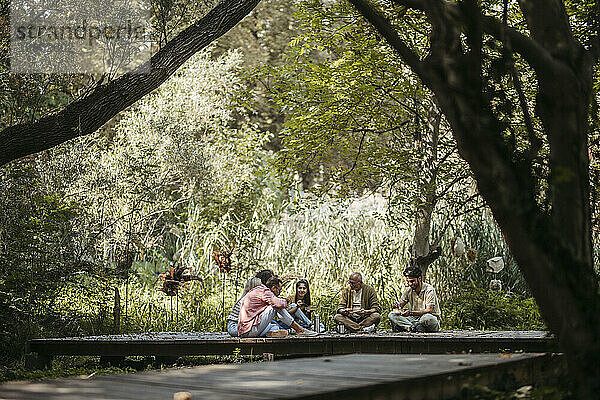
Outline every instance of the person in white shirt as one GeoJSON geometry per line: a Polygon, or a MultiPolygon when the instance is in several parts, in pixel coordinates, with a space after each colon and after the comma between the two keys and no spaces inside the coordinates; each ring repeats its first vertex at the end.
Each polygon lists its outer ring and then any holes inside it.
{"type": "Polygon", "coordinates": [[[410,266],[403,273],[406,278],[409,287],[403,293],[399,301],[395,302],[394,306],[394,310],[389,313],[388,317],[392,324],[393,331],[430,332],[436,332],[440,330],[441,312],[438,299],[435,290],[432,285],[423,282],[421,270],[415,266],[410,266]]]}

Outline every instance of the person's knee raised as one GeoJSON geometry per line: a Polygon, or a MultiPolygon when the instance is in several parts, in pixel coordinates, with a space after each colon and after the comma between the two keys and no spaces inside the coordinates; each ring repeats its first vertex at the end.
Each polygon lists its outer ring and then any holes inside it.
{"type": "Polygon", "coordinates": [[[421,317],[419,322],[422,323],[433,323],[437,321],[436,317],[434,315],[427,313],[429,314],[425,314],[422,316],[421,317]]]}

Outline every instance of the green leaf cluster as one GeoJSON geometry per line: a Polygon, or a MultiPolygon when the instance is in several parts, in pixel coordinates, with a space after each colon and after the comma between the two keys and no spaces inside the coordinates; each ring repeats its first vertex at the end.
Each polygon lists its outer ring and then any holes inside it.
{"type": "Polygon", "coordinates": [[[57,322],[53,307],[54,297],[70,276],[78,270],[77,259],[76,224],[77,216],[82,210],[76,201],[66,198],[63,193],[44,179],[44,172],[34,160],[27,160],[4,167],[0,173],[0,198],[5,206],[0,209],[0,329],[3,339],[0,343],[0,360],[9,359],[19,353],[26,338],[41,333],[42,328],[33,322],[44,309],[48,312],[43,316],[48,323],[45,327],[52,333],[56,327],[69,325],[64,321],[57,322]]]}
{"type": "Polygon", "coordinates": [[[502,292],[497,292],[474,285],[469,285],[461,290],[457,296],[442,303],[442,329],[477,330],[545,330],[546,328],[533,298],[522,298],[502,292]]]}
{"type": "MultiPolygon", "coordinates": [[[[323,5],[319,1],[296,2],[300,34],[291,40],[282,65],[263,67],[258,74],[271,96],[273,102],[285,116],[284,129],[280,132],[281,150],[276,154],[275,166],[283,176],[297,176],[290,186],[299,180],[313,191],[341,196],[356,195],[378,190],[389,198],[390,218],[395,224],[414,222],[418,210],[425,209],[429,219],[433,210],[449,218],[470,199],[474,191],[468,167],[459,158],[454,141],[443,118],[437,119],[439,112],[429,92],[408,68],[401,63],[384,40],[345,2],[334,2],[323,5]]],[[[422,28],[422,34],[404,35],[415,48],[426,48],[429,25],[416,14],[408,11],[405,19],[393,18],[400,24],[405,24],[407,28],[417,26],[422,28]]]]}
{"type": "Polygon", "coordinates": [[[389,50],[377,35],[362,30],[357,16],[352,13],[347,4],[340,2],[324,8],[317,1],[298,2],[297,16],[302,34],[290,41],[285,63],[279,67],[265,67],[261,72],[274,102],[286,116],[282,138],[282,148],[277,157],[277,165],[281,170],[294,169],[304,177],[317,174],[325,166],[323,186],[336,185],[340,191],[361,190],[380,186],[386,177],[403,175],[408,171],[409,141],[403,134],[403,126],[409,122],[400,100],[408,96],[422,96],[413,84],[415,78],[399,64],[389,63],[389,50]]]}

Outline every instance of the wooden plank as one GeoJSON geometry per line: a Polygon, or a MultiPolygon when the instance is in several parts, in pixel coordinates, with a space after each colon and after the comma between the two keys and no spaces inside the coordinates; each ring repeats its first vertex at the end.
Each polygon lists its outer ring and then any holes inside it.
{"type": "Polygon", "coordinates": [[[545,374],[554,374],[555,370],[549,367],[562,368],[562,358],[545,354],[520,354],[505,356],[496,354],[428,355],[353,354],[349,355],[259,363],[217,365],[120,375],[98,376],[91,379],[65,379],[34,383],[11,383],[0,385],[0,399],[28,399],[68,400],[75,399],[170,399],[176,391],[187,391],[192,393],[194,399],[319,399],[326,398],[345,399],[389,398],[402,399],[446,398],[457,394],[461,384],[466,382],[488,384],[506,379],[507,373],[512,375],[511,381],[518,385],[535,382],[545,374]]]}
{"type": "Polygon", "coordinates": [[[134,335],[117,335],[71,338],[37,339],[29,341],[28,346],[30,352],[35,352],[43,356],[64,355],[94,355],[115,356],[138,355],[172,356],[217,354],[222,355],[232,354],[238,349],[241,354],[257,354],[268,352],[283,355],[326,355],[360,353],[402,354],[413,353],[477,352],[498,352],[502,350],[536,352],[558,351],[557,339],[546,332],[538,331],[445,331],[436,333],[401,333],[381,332],[374,334],[353,334],[347,335],[327,334],[312,338],[289,337],[277,339],[261,338],[245,339],[233,338],[225,333],[150,333],[134,335]]]}

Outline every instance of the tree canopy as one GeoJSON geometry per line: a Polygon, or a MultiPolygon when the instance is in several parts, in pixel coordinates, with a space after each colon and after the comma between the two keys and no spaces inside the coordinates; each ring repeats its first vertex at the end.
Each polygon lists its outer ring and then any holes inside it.
{"type": "MultiPolygon", "coordinates": [[[[417,77],[393,55],[388,45],[354,13],[348,3],[340,2],[324,7],[319,2],[297,2],[297,14],[300,34],[292,40],[284,62],[279,66],[264,66],[261,76],[273,100],[287,118],[280,135],[282,140],[281,150],[277,154],[278,166],[284,176],[289,168],[300,173],[306,183],[321,192],[343,194],[383,191],[390,200],[390,218],[412,223],[415,228],[415,239],[411,257],[419,260],[424,273],[434,257],[426,258],[440,243],[446,229],[455,217],[481,207],[480,199],[474,187],[470,171],[458,154],[449,127],[428,90],[421,85],[417,77]],[[443,226],[431,233],[433,214],[445,221],[443,226]],[[311,182],[316,176],[319,182],[311,182]]],[[[414,42],[420,48],[422,43],[414,42]]]]}
{"type": "Polygon", "coordinates": [[[369,21],[394,49],[398,55],[433,92],[451,127],[461,155],[471,166],[480,191],[491,208],[530,286],[551,329],[558,334],[577,378],[580,398],[592,398],[598,389],[600,372],[592,354],[600,354],[600,332],[598,280],[593,265],[590,217],[588,135],[590,131],[590,103],[593,93],[593,71],[598,59],[598,15],[591,1],[574,12],[573,2],[522,0],[510,10],[516,10],[509,20],[509,2],[443,1],[395,0],[384,10],[365,0],[349,0],[359,12],[369,21]],[[420,13],[427,21],[427,29],[421,33],[429,43],[425,55],[412,48],[394,21],[395,15],[409,11],[420,13]],[[525,97],[519,104],[524,127],[519,132],[511,132],[502,118],[502,111],[510,100],[502,98],[496,89],[504,78],[519,96],[525,97]],[[535,97],[527,99],[519,81],[521,75],[513,72],[514,58],[522,58],[528,76],[533,76],[535,97]],[[535,167],[540,159],[546,166],[548,174],[537,174],[535,167]],[[508,61],[494,70],[498,57],[508,54],[508,61]],[[515,135],[519,137],[518,146],[510,137],[515,135]]]}
{"type": "MultiPolygon", "coordinates": [[[[596,73],[600,54],[598,1],[500,0],[393,0],[389,1],[349,0],[358,12],[353,14],[343,2],[306,2],[311,14],[302,36],[291,43],[292,63],[281,68],[267,85],[275,90],[274,99],[288,116],[279,170],[291,166],[303,173],[326,167],[324,187],[342,183],[346,189],[399,188],[398,182],[411,182],[418,190],[411,201],[417,211],[434,204],[428,196],[448,193],[436,180],[444,174],[446,183],[453,184],[452,174],[463,175],[449,133],[453,136],[458,153],[469,164],[479,192],[487,202],[532,290],[548,325],[557,335],[576,379],[580,398],[593,398],[600,387],[600,295],[593,257],[592,214],[598,206],[597,191],[590,189],[590,175],[598,183],[598,78],[596,73]]],[[[9,77],[6,34],[2,36],[1,84],[11,101],[1,105],[0,165],[97,131],[107,122],[167,81],[192,56],[220,37],[254,9],[260,0],[224,0],[199,20],[184,28],[193,17],[197,4],[155,1],[158,51],[149,62],[149,74],[128,74],[91,81],[86,77],[9,77]],[[63,109],[49,114],[57,106],[63,109]]],[[[177,201],[209,165],[187,135],[202,135],[205,121],[193,118],[176,120],[187,128],[178,152],[162,151],[161,141],[170,139],[166,119],[124,118],[132,126],[119,136],[107,126],[107,144],[130,144],[137,152],[130,157],[116,146],[110,151],[127,168],[117,169],[133,185],[128,204],[117,204],[126,215],[131,204],[141,210],[146,194],[159,204],[177,201]],[[186,176],[176,191],[153,192],[163,175],[172,181],[186,176]],[[161,127],[148,136],[156,148],[146,146],[141,130],[161,127]],[[160,163],[168,158],[179,166],[172,170],[160,163]],[[157,163],[144,162],[145,155],[157,163]]],[[[36,218],[26,221],[11,220],[10,228],[21,234],[41,230],[28,244],[41,251],[58,240],[53,231],[62,230],[67,237],[74,226],[65,222],[78,204],[61,205],[52,194],[50,180],[22,205],[24,214],[38,205],[50,223],[41,227],[36,218]]],[[[234,131],[225,128],[218,106],[210,118],[231,135],[243,134],[240,147],[253,156],[266,154],[247,141],[253,136],[260,145],[265,138],[249,125],[234,131]]],[[[240,186],[233,185],[227,202],[207,206],[216,209],[243,203],[244,177],[240,186]]],[[[36,180],[36,172],[18,165],[12,178],[36,180]]],[[[158,94],[139,106],[165,113],[158,94]]],[[[255,38],[269,30],[267,24],[250,31],[255,38]]],[[[12,199],[23,199],[25,195],[11,186],[12,199]]],[[[114,177],[100,176],[96,183],[111,182],[114,177]]],[[[66,255],[57,266],[72,262],[66,255]]],[[[7,2],[2,3],[3,16],[7,16],[7,2]]],[[[245,155],[228,148],[242,160],[245,155]]],[[[7,28],[7,18],[2,18],[2,29],[7,28]]]]}
{"type": "MultiPolygon", "coordinates": [[[[87,90],[85,94],[71,102],[59,111],[32,121],[18,123],[9,126],[0,131],[0,165],[4,165],[12,160],[45,150],[76,137],[93,133],[117,114],[159,86],[194,54],[227,32],[256,7],[260,0],[225,0],[218,4],[202,18],[179,33],[161,48],[150,60],[139,67],[149,73],[137,73],[137,70],[105,83],[102,78],[87,90]]],[[[7,53],[7,46],[2,50],[7,53]]],[[[7,5],[3,11],[9,10],[7,5]]],[[[6,63],[3,68],[9,68],[6,63]]]]}

